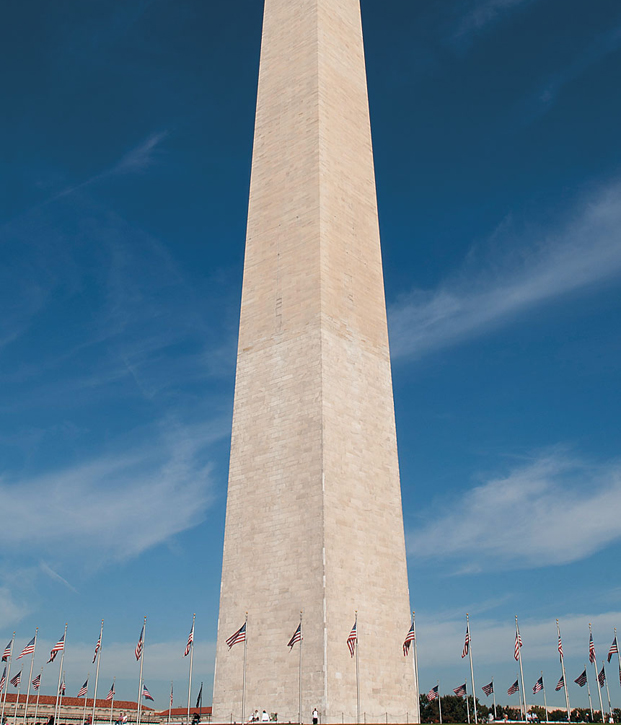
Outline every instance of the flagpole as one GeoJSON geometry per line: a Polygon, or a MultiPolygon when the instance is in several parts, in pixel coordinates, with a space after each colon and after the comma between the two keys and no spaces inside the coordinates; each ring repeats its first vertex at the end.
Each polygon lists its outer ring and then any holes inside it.
{"type": "Polygon", "coordinates": [[[142,648],[140,656],[139,684],[137,710],[137,717],[136,724],[140,725],[140,721],[142,705],[142,696],[143,674],[143,664],[145,651],[146,631],[146,627],[147,617],[145,616],[144,618],[142,634],[142,648]]]}
{"type": "Polygon", "coordinates": [[[470,714],[469,701],[467,693],[467,689],[466,688],[466,693],[465,698],[466,696],[467,714],[467,721],[468,725],[470,725],[470,714]]]}
{"type": "Polygon", "coordinates": [[[414,610],[412,613],[412,622],[414,638],[413,645],[413,666],[414,674],[415,698],[414,715],[415,723],[420,723],[420,697],[418,673],[417,643],[416,635],[415,616],[414,610]]]}
{"type": "MultiPolygon", "coordinates": [[[[520,676],[522,687],[522,696],[524,712],[524,720],[526,721],[527,708],[525,687],[524,685],[523,666],[522,667],[521,649],[522,649],[521,644],[517,647],[518,653],[520,672],[520,676]]],[[[516,637],[519,637],[519,633],[518,618],[516,614],[515,618],[516,622],[516,637]]],[[[521,636],[518,641],[521,642],[521,636]]]]}
{"type": "Polygon", "coordinates": [[[612,715],[612,710],[610,696],[608,682],[608,680],[605,673],[605,665],[603,660],[602,664],[604,672],[606,689],[609,708],[609,716],[612,715]]]}
{"type": "MultiPolygon", "coordinates": [[[[88,697],[86,692],[85,694],[84,704],[83,711],[83,725],[85,725],[85,717],[87,705],[87,701],[88,697]]],[[[87,684],[90,678],[90,671],[87,676],[87,684]]]]}
{"type": "Polygon", "coordinates": [[[493,690],[492,689],[493,695],[493,700],[494,716],[494,720],[496,720],[496,704],[495,693],[494,678],[492,678],[492,682],[493,690]]]}
{"type": "MultiPolygon", "coordinates": [[[[594,658],[593,663],[596,680],[596,685],[598,690],[601,712],[602,720],[602,724],[604,721],[604,717],[603,704],[600,685],[599,681],[596,658],[594,658]]],[[[590,643],[592,640],[592,632],[591,623],[589,623],[590,643]]]]}
{"type": "Polygon", "coordinates": [[[302,652],[303,642],[303,633],[302,628],[303,616],[303,612],[301,609],[300,614],[300,630],[299,653],[299,701],[298,705],[299,709],[298,721],[301,725],[303,721],[302,716],[302,668],[303,656],[302,652]]]}
{"type": "Polygon", "coordinates": [[[36,725],[38,712],[39,704],[39,700],[41,688],[41,684],[43,671],[43,667],[41,667],[39,685],[37,689],[37,697],[35,709],[34,722],[36,725]]]}
{"type": "Polygon", "coordinates": [[[187,721],[188,725],[190,725],[190,717],[191,695],[192,678],[193,660],[194,643],[193,639],[194,637],[194,633],[195,619],[196,615],[194,612],[193,616],[192,631],[192,640],[190,648],[189,678],[188,692],[187,721]]]}
{"type": "MultiPolygon", "coordinates": [[[[66,674],[64,670],[62,673],[62,684],[60,690],[60,700],[58,712],[58,718],[60,718],[60,716],[62,705],[62,701],[66,687],[66,683],[65,678],[66,674]]],[[[56,719],[55,722],[56,724],[56,719]]]]}
{"type": "MultiPolygon", "coordinates": [[[[543,677],[543,671],[541,671],[542,685],[544,701],[544,707],[546,715],[546,723],[549,723],[549,719],[547,706],[547,702],[545,685],[545,681],[543,677]]],[[[570,720],[568,720],[569,724],[570,720]]]]}
{"type": "MultiPolygon", "coordinates": [[[[572,722],[571,721],[571,711],[569,698],[568,685],[564,663],[564,656],[562,652],[562,647],[559,648],[559,653],[562,669],[562,673],[564,685],[566,704],[568,719],[568,723],[572,722]]],[[[556,621],[557,627],[557,633],[559,641],[561,643],[560,627],[558,618],[556,621]]]]}
{"type": "Polygon", "coordinates": [[[19,698],[21,683],[21,676],[20,678],[17,687],[17,692],[15,705],[14,712],[14,716],[13,721],[15,725],[17,721],[17,711],[19,702],[19,698]]]}
{"type": "Polygon", "coordinates": [[[7,672],[2,701],[2,707],[0,717],[0,723],[4,723],[4,715],[8,691],[8,687],[10,676],[15,637],[16,632],[14,630],[12,639],[10,645],[10,652],[7,659],[7,672]]]}
{"type": "Polygon", "coordinates": [[[357,624],[357,610],[355,613],[356,639],[355,643],[356,647],[355,651],[356,657],[355,656],[356,664],[356,676],[357,698],[357,723],[361,723],[360,712],[361,712],[360,701],[360,690],[359,667],[359,632],[357,624]]]}
{"type": "MultiPolygon", "coordinates": [[[[617,651],[619,667],[619,682],[621,686],[621,653],[619,650],[618,643],[617,646],[617,651]]],[[[617,630],[615,626],[614,631],[615,639],[616,641],[617,635],[617,630]]]]}
{"type": "Polygon", "coordinates": [[[98,642],[99,644],[99,649],[96,655],[96,672],[95,679],[93,700],[92,721],[92,725],[95,725],[96,701],[97,697],[98,683],[100,663],[101,649],[103,641],[103,631],[104,621],[102,618],[101,623],[100,634],[98,642]]]}
{"type": "Polygon", "coordinates": [[[38,626],[35,631],[34,645],[32,655],[30,669],[25,706],[24,719],[24,725],[26,725],[27,719],[27,715],[29,699],[30,688],[34,663],[35,653],[37,641],[38,633],[38,626]]]}
{"type": "Polygon", "coordinates": [[[56,698],[54,718],[55,724],[58,720],[59,712],[59,699],[63,665],[66,642],[67,624],[66,622],[62,641],[63,643],[63,647],[60,660],[59,667],[59,671],[58,686],[56,698]]]}
{"type": "Polygon", "coordinates": [[[245,710],[246,688],[246,676],[247,654],[248,628],[247,626],[248,622],[248,611],[245,614],[245,627],[244,648],[243,671],[242,694],[242,715],[241,719],[242,725],[245,721],[245,710]]]}
{"type": "MultiPolygon", "coordinates": [[[[594,722],[594,715],[591,696],[590,687],[588,679],[588,673],[587,675],[587,681],[586,679],[588,697],[589,701],[589,705],[591,716],[591,722],[594,722]]],[[[587,673],[587,667],[585,663],[584,671],[587,673]]]]}
{"type": "Polygon", "coordinates": [[[474,719],[476,725],[478,722],[476,703],[476,692],[474,674],[473,666],[472,647],[472,639],[470,635],[469,624],[469,616],[467,612],[466,616],[467,620],[467,627],[469,643],[468,652],[469,650],[469,656],[473,697],[474,719]]]}
{"type": "Polygon", "coordinates": [[[112,725],[113,717],[114,696],[115,694],[114,687],[116,678],[114,676],[113,680],[112,691],[112,696],[110,710],[110,725],[112,725]]]}
{"type": "Polygon", "coordinates": [[[438,690],[438,694],[439,714],[439,719],[440,725],[442,725],[443,721],[442,718],[441,699],[440,682],[438,678],[437,682],[438,690]]]}
{"type": "Polygon", "coordinates": [[[171,712],[173,704],[173,681],[171,681],[171,691],[170,702],[167,721],[167,725],[170,725],[171,712]]]}

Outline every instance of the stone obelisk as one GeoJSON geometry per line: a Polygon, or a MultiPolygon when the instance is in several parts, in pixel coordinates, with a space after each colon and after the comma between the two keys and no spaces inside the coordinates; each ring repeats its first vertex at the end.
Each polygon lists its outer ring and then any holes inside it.
{"type": "Polygon", "coordinates": [[[321,722],[384,722],[413,722],[416,697],[411,657],[404,658],[401,646],[411,623],[381,255],[359,0],[265,0],[265,7],[241,310],[213,703],[213,722],[241,721],[242,711],[247,720],[255,709],[278,713],[279,722],[298,721],[299,674],[301,670],[302,719],[308,723],[313,706],[321,712],[321,722]],[[303,613],[303,664],[287,644],[303,613]],[[243,625],[247,614],[247,643],[228,648],[225,640],[243,625]],[[346,643],[357,612],[359,653],[352,659],[346,643]]]}

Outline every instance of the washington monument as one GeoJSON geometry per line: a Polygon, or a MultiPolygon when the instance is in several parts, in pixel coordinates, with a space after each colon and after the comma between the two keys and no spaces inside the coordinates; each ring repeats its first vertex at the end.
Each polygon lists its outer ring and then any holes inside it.
{"type": "Polygon", "coordinates": [[[240,322],[213,704],[213,722],[248,719],[255,710],[278,713],[279,722],[298,722],[299,712],[306,723],[316,706],[324,723],[379,722],[415,722],[417,698],[411,655],[405,658],[401,648],[411,620],[380,242],[359,0],[265,0],[264,18],[240,322]],[[247,620],[246,641],[229,648],[226,642],[247,620]],[[347,640],[357,615],[357,651],[351,656],[347,640]],[[302,643],[286,646],[302,618],[302,643]]]}

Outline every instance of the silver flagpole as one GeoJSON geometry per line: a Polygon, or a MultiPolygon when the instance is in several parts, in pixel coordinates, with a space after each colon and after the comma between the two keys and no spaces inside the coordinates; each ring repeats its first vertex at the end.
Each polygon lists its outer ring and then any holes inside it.
{"type": "Polygon", "coordinates": [[[14,725],[17,721],[17,711],[19,702],[19,698],[21,683],[21,676],[17,687],[17,692],[15,705],[14,712],[14,717],[13,719],[14,725]]]}
{"type": "Polygon", "coordinates": [[[440,683],[439,678],[437,681],[438,689],[439,719],[440,725],[442,725],[443,722],[442,717],[441,698],[440,683]]]}
{"type": "Polygon", "coordinates": [[[96,672],[95,679],[93,700],[92,719],[92,725],[95,725],[96,705],[98,685],[100,662],[101,650],[103,642],[103,631],[104,621],[102,618],[101,623],[100,634],[98,642],[99,646],[99,650],[96,654],[96,672]]]}
{"type": "Polygon", "coordinates": [[[142,648],[140,656],[139,684],[137,710],[137,717],[136,724],[140,725],[141,712],[142,706],[142,697],[143,675],[143,665],[145,652],[146,630],[147,617],[145,616],[143,621],[142,640],[142,648]]]}
{"type": "Polygon", "coordinates": [[[36,628],[34,641],[34,645],[32,654],[30,670],[28,681],[27,693],[26,697],[24,717],[23,721],[25,725],[27,721],[27,715],[29,699],[30,688],[32,677],[33,668],[38,634],[38,628],[36,628]]]}
{"type": "Polygon", "coordinates": [[[189,678],[188,693],[187,716],[187,721],[188,725],[190,725],[190,716],[191,698],[192,676],[193,662],[194,640],[194,635],[195,619],[196,615],[194,612],[193,616],[192,631],[192,642],[190,643],[190,647],[189,678]]]}
{"type": "Polygon", "coordinates": [[[605,678],[605,683],[606,687],[607,695],[609,710],[609,716],[612,716],[612,710],[610,696],[609,690],[608,681],[607,677],[605,673],[605,666],[604,661],[602,661],[602,665],[604,670],[605,678]]]}
{"type": "MultiPolygon", "coordinates": [[[[524,713],[524,720],[526,721],[527,708],[525,687],[524,682],[523,670],[521,652],[522,647],[518,645],[518,653],[520,672],[520,676],[522,688],[522,694],[524,713]]],[[[521,642],[520,632],[519,634],[518,618],[516,614],[515,618],[516,622],[516,636],[521,642]]]]}
{"type": "MultiPolygon", "coordinates": [[[[547,702],[545,685],[545,681],[543,677],[543,671],[541,671],[542,685],[544,701],[544,706],[546,717],[546,723],[549,723],[549,719],[547,706],[547,702]]],[[[570,722],[568,719],[568,723],[570,722]]]]}
{"type": "Polygon", "coordinates": [[[492,678],[493,694],[493,700],[494,716],[494,720],[496,720],[496,706],[495,691],[494,678],[492,678]]]}
{"type": "MultiPolygon", "coordinates": [[[[568,718],[568,723],[572,722],[571,721],[571,711],[569,698],[568,685],[564,663],[564,657],[559,650],[559,654],[562,668],[562,674],[563,678],[565,695],[567,712],[568,718]]],[[[557,633],[559,642],[561,642],[560,628],[559,624],[559,620],[557,618],[556,622],[557,626],[557,633]]]]}
{"type": "Polygon", "coordinates": [[[113,679],[112,692],[113,692],[111,701],[110,712],[110,725],[112,725],[113,717],[114,698],[115,692],[114,693],[115,680],[115,676],[113,679]]]}
{"type": "MultiPolygon", "coordinates": [[[[619,666],[619,683],[621,687],[621,652],[619,651],[618,642],[617,645],[618,662],[619,666]]],[[[617,634],[617,630],[615,627],[614,630],[615,639],[616,641],[617,634]]]]}
{"type": "MultiPolygon", "coordinates": [[[[602,719],[602,723],[604,722],[604,718],[603,703],[601,692],[601,688],[599,684],[599,680],[598,675],[596,657],[593,661],[594,670],[595,674],[595,681],[598,692],[602,719]]],[[[592,639],[592,632],[591,623],[589,623],[590,643],[592,639]]]]}
{"type": "Polygon", "coordinates": [[[302,623],[303,621],[303,612],[301,609],[300,614],[300,630],[299,653],[299,699],[298,706],[299,710],[298,721],[301,725],[303,721],[302,714],[302,671],[303,653],[302,655],[303,637],[302,623]]]}
{"type": "Polygon", "coordinates": [[[360,697],[360,690],[359,667],[359,640],[360,640],[358,627],[357,620],[357,610],[355,613],[356,639],[355,644],[356,675],[357,697],[357,723],[361,723],[360,712],[361,712],[360,697]]]}
{"type": "MultiPolygon", "coordinates": [[[[63,671],[62,676],[62,685],[60,689],[60,699],[58,713],[58,717],[60,720],[60,716],[62,705],[62,701],[64,696],[64,692],[66,689],[66,681],[65,679],[66,675],[65,671],[63,671]]],[[[56,719],[55,722],[56,724],[56,719]]]]}
{"type": "Polygon", "coordinates": [[[171,712],[173,704],[172,699],[173,701],[173,681],[171,681],[171,691],[170,702],[167,721],[167,725],[170,725],[171,712]]]}
{"type": "Polygon", "coordinates": [[[244,648],[243,671],[242,694],[242,715],[241,719],[242,725],[245,723],[245,709],[246,687],[246,675],[247,653],[248,629],[248,612],[246,612],[245,617],[245,627],[244,648]]]}
{"type": "MultiPolygon", "coordinates": [[[[86,692],[84,697],[83,718],[83,725],[85,725],[85,717],[88,697],[86,692]]],[[[90,671],[87,676],[87,688],[88,686],[88,682],[90,678],[90,671]]]]}
{"type": "Polygon", "coordinates": [[[414,637],[413,648],[413,664],[414,674],[415,694],[414,717],[415,723],[420,723],[420,695],[419,686],[418,669],[417,646],[415,616],[414,610],[412,613],[412,621],[414,637]]]}
{"type": "Polygon", "coordinates": [[[66,645],[67,622],[66,622],[63,637],[63,648],[61,652],[61,657],[59,665],[59,671],[58,686],[56,698],[54,718],[55,724],[58,720],[59,714],[59,703],[60,691],[62,674],[62,669],[64,660],[64,656],[66,645]]]}
{"type": "Polygon", "coordinates": [[[475,723],[478,723],[478,720],[476,704],[476,693],[474,673],[473,667],[472,646],[472,639],[470,634],[469,625],[469,617],[468,613],[466,614],[467,620],[467,628],[469,643],[469,655],[471,675],[473,698],[474,719],[475,723]]]}
{"type": "Polygon", "coordinates": [[[37,689],[37,696],[35,709],[34,722],[36,725],[38,712],[39,704],[39,700],[41,688],[42,677],[43,671],[43,667],[41,667],[39,685],[37,689]]]}
{"type": "Polygon", "coordinates": [[[467,692],[467,688],[466,690],[466,693],[465,698],[466,696],[467,714],[467,721],[468,725],[470,725],[470,714],[469,701],[467,692]]]}
{"type": "MultiPolygon", "coordinates": [[[[588,679],[588,673],[587,675],[587,682],[586,680],[590,712],[591,714],[591,722],[594,722],[594,715],[591,696],[590,687],[588,679]]],[[[587,667],[585,663],[584,671],[585,669],[585,673],[587,673],[587,667]]]]}
{"type": "Polygon", "coordinates": [[[8,686],[10,678],[11,665],[14,646],[15,636],[16,632],[13,632],[13,634],[10,645],[10,652],[7,659],[7,671],[6,678],[4,686],[4,690],[2,699],[2,706],[0,716],[0,723],[4,723],[4,715],[8,691],[8,686]]]}

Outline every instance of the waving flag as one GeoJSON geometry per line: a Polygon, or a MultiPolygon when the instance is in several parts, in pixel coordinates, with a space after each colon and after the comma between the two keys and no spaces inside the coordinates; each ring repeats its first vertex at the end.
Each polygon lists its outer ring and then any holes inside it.
{"type": "Polygon", "coordinates": [[[64,696],[66,694],[66,690],[65,681],[64,676],[61,684],[59,688],[59,694],[60,696],[64,696]]]}
{"type": "Polygon", "coordinates": [[[0,679],[0,694],[1,694],[5,684],[6,680],[6,667],[5,665],[4,670],[2,676],[0,679]]]}
{"type": "Polygon", "coordinates": [[[469,652],[470,643],[470,639],[469,626],[467,625],[465,636],[465,640],[461,656],[463,658],[467,656],[469,652]]]}
{"type": "Polygon", "coordinates": [[[100,635],[96,644],[94,652],[93,663],[94,664],[97,658],[97,656],[101,647],[101,635],[100,635]]]}
{"type": "Polygon", "coordinates": [[[170,701],[170,707],[172,710],[173,704],[173,683],[171,682],[170,701]]]}
{"type": "Polygon", "coordinates": [[[494,686],[493,681],[486,685],[481,688],[486,696],[488,696],[494,692],[494,686]]]}
{"type": "Polygon", "coordinates": [[[454,689],[453,691],[456,695],[461,697],[466,696],[466,683],[464,683],[464,684],[454,689]]]}
{"type": "Polygon", "coordinates": [[[538,680],[533,687],[533,694],[535,694],[539,692],[543,689],[544,686],[543,681],[543,676],[538,680]]]}
{"type": "Polygon", "coordinates": [[[606,677],[604,665],[602,665],[602,669],[598,675],[598,679],[600,687],[601,688],[605,687],[604,686],[606,681],[606,677]]]}
{"type": "Polygon", "coordinates": [[[233,646],[246,640],[246,624],[245,622],[239,630],[238,630],[226,640],[226,644],[227,644],[230,650],[233,646]]]}
{"type": "Polygon", "coordinates": [[[36,636],[27,644],[18,657],[17,660],[21,659],[24,655],[32,654],[35,650],[36,636]]]}
{"type": "Polygon", "coordinates": [[[18,687],[21,681],[21,669],[20,671],[15,677],[10,680],[10,685],[11,683],[14,687],[18,687]]]}
{"type": "Polygon", "coordinates": [[[78,698],[82,697],[87,695],[88,690],[88,678],[80,689],[77,695],[78,698]]]}
{"type": "Polygon", "coordinates": [[[434,687],[428,692],[427,697],[428,701],[430,702],[434,700],[438,697],[439,687],[437,684],[435,687],[434,687]]]}
{"type": "Polygon", "coordinates": [[[357,641],[357,619],[352,628],[347,640],[347,645],[349,649],[352,658],[354,657],[357,641]]]}
{"type": "Polygon", "coordinates": [[[196,706],[197,710],[202,708],[202,695],[203,685],[201,682],[201,686],[197,697],[196,706]]]}
{"type": "Polygon", "coordinates": [[[555,688],[555,691],[559,691],[564,688],[565,685],[563,676],[561,676],[555,688]]]}
{"type": "Polygon", "coordinates": [[[52,649],[50,653],[50,658],[47,663],[53,662],[59,652],[64,650],[64,645],[65,635],[63,632],[63,636],[60,639],[52,649]]]}
{"type": "Polygon", "coordinates": [[[143,625],[138,642],[135,649],[135,655],[137,662],[141,658],[143,650],[144,636],[144,625],[143,625]]]}
{"type": "Polygon", "coordinates": [[[523,645],[521,637],[519,630],[516,629],[516,633],[514,651],[514,657],[516,661],[520,659],[520,650],[523,645]]]}
{"type": "Polygon", "coordinates": [[[403,644],[403,652],[404,656],[408,656],[411,644],[415,639],[415,635],[414,624],[413,622],[407,634],[403,644]]]}
{"type": "Polygon", "coordinates": [[[12,651],[13,639],[11,639],[9,643],[7,645],[3,653],[1,660],[2,662],[6,662],[10,656],[12,651]]]}
{"type": "Polygon", "coordinates": [[[194,634],[194,622],[193,622],[184,653],[184,656],[187,656],[189,654],[193,644],[194,634]]]}
{"type": "Polygon", "coordinates": [[[143,689],[142,694],[145,699],[149,700],[154,701],[154,699],[149,692],[145,684],[143,684],[143,689]]]}
{"type": "Polygon", "coordinates": [[[113,683],[105,699],[108,701],[110,701],[114,699],[115,691],[115,687],[114,683],[113,683]]]}
{"type": "Polygon", "coordinates": [[[583,672],[579,675],[580,676],[573,681],[581,687],[583,687],[587,682],[587,674],[586,667],[583,672]]]}
{"type": "Polygon", "coordinates": [[[287,646],[292,649],[295,644],[302,641],[302,637],[301,622],[290,639],[287,646]]]}
{"type": "Polygon", "coordinates": [[[38,674],[32,682],[32,687],[33,685],[34,690],[38,690],[40,686],[41,682],[41,674],[38,674]]]}
{"type": "Polygon", "coordinates": [[[614,654],[618,654],[619,650],[618,649],[616,634],[609,650],[607,662],[608,661],[609,664],[614,654]]]}
{"type": "Polygon", "coordinates": [[[589,659],[590,663],[595,663],[596,661],[596,656],[593,639],[592,634],[591,632],[590,634],[589,649],[589,659]]]}
{"type": "Polygon", "coordinates": [[[507,691],[507,695],[512,695],[519,691],[518,679],[510,687],[507,691]]]}
{"type": "Polygon", "coordinates": [[[563,651],[562,642],[560,634],[558,636],[558,651],[561,658],[562,660],[563,656],[563,651]]]}

